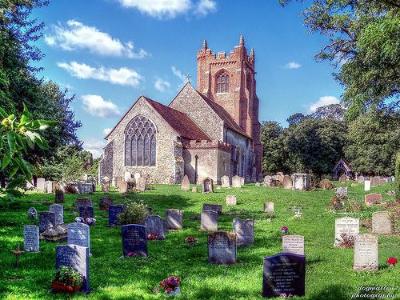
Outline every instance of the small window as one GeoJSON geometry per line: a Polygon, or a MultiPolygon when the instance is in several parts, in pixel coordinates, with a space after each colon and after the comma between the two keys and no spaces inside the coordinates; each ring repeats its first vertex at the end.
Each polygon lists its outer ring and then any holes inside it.
{"type": "Polygon", "coordinates": [[[225,73],[223,73],[217,77],[217,93],[227,93],[229,90],[229,75],[225,73]]]}

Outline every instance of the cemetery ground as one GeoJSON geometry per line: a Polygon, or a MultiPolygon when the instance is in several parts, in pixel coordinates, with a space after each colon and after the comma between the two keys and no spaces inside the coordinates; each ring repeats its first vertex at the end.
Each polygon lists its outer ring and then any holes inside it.
{"type": "MultiPolygon", "coordinates": [[[[372,212],[385,209],[379,206],[363,207],[361,211],[349,212],[335,212],[329,209],[330,200],[334,194],[334,190],[296,191],[247,185],[242,188],[218,189],[213,193],[205,194],[180,191],[180,186],[155,185],[152,189],[143,193],[130,193],[126,197],[116,192],[109,193],[115,203],[123,203],[126,199],[143,200],[154,212],[164,218],[166,209],[171,208],[183,209],[184,228],[180,231],[170,231],[164,241],[148,241],[149,258],[122,258],[121,227],[108,227],[108,212],[99,210],[98,201],[105,194],[98,192],[87,196],[92,199],[95,209],[96,225],[91,227],[90,283],[92,291],[88,296],[77,294],[73,298],[112,299],[163,299],[168,297],[153,291],[160,281],[170,275],[178,275],[181,279],[181,294],[177,299],[261,299],[263,258],[281,252],[281,226],[287,226],[290,234],[305,235],[306,277],[306,296],[301,299],[351,299],[352,295],[357,295],[361,287],[388,287],[394,289],[385,294],[393,294],[395,299],[400,299],[400,267],[388,268],[385,260],[390,256],[400,257],[400,236],[395,234],[391,236],[379,236],[379,272],[353,272],[353,249],[333,248],[335,219],[344,216],[359,217],[360,221],[371,218],[372,212]],[[200,215],[203,203],[223,204],[223,214],[219,217],[218,226],[220,230],[232,230],[232,218],[255,218],[255,243],[248,247],[238,248],[237,264],[227,266],[209,264],[207,258],[207,234],[200,231],[200,215]],[[272,200],[275,204],[275,217],[269,220],[263,211],[263,203],[272,200]],[[191,235],[198,239],[198,244],[192,248],[186,246],[184,238],[191,235]],[[237,195],[237,206],[226,206],[225,201],[226,195],[237,195]],[[294,218],[293,207],[302,207],[302,218],[294,218]]],[[[55,247],[60,243],[40,241],[40,253],[25,253],[21,256],[19,268],[14,268],[15,258],[11,252],[19,242],[23,246],[23,225],[30,224],[27,215],[28,208],[33,206],[39,211],[46,211],[54,201],[54,194],[27,193],[22,199],[0,209],[0,299],[63,299],[64,295],[50,293],[50,287],[55,271],[55,247]]],[[[73,206],[78,195],[66,194],[64,206],[64,223],[73,222],[75,216],[73,206]]],[[[349,198],[362,204],[364,200],[363,184],[349,184],[349,198]]],[[[372,188],[371,192],[382,192],[385,201],[394,201],[393,197],[385,194],[394,187],[388,184],[372,188]]],[[[360,226],[360,233],[368,232],[367,228],[360,226]]]]}

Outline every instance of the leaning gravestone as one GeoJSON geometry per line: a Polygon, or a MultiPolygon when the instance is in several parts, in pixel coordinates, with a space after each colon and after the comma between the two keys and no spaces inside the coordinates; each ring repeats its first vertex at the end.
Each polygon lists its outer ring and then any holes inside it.
{"type": "Polygon", "coordinates": [[[115,226],[120,224],[119,220],[118,218],[119,214],[123,212],[125,208],[124,205],[110,205],[109,208],[108,212],[109,214],[109,226],[115,226]]]}
{"type": "Polygon", "coordinates": [[[378,193],[373,193],[375,194],[369,194],[365,195],[364,201],[366,205],[366,206],[370,206],[381,203],[383,199],[382,195],[378,193]]]}
{"type": "Polygon", "coordinates": [[[378,239],[376,236],[369,234],[361,234],[356,237],[354,247],[354,258],[353,269],[360,271],[373,271],[378,270],[378,239]]]}
{"type": "Polygon", "coordinates": [[[24,225],[24,251],[29,252],[39,252],[39,227],[35,225],[24,225]]]}
{"type": "Polygon", "coordinates": [[[214,191],[214,184],[212,179],[211,178],[207,178],[203,180],[202,188],[202,192],[205,193],[213,193],[214,191]]]}
{"type": "Polygon", "coordinates": [[[392,234],[392,225],[390,215],[388,211],[377,211],[379,212],[374,212],[372,215],[372,233],[379,234],[392,234]]]}
{"type": "Polygon", "coordinates": [[[63,209],[63,205],[57,204],[53,204],[49,206],[49,211],[54,213],[55,215],[55,225],[57,225],[64,224],[63,215],[64,210],[63,209]]]}
{"type": "Polygon", "coordinates": [[[220,231],[216,231],[208,234],[208,262],[215,264],[232,264],[236,263],[237,252],[236,237],[235,233],[220,231]]]}
{"type": "Polygon", "coordinates": [[[274,202],[265,202],[264,205],[264,212],[270,214],[274,214],[274,202]]]}
{"type": "Polygon", "coordinates": [[[89,248],[75,245],[63,245],[56,247],[56,269],[58,270],[60,267],[65,266],[70,267],[74,269],[81,274],[83,278],[83,282],[82,291],[86,293],[90,292],[89,279],[89,248]]]}
{"type": "Polygon", "coordinates": [[[106,196],[102,198],[101,197],[99,204],[100,211],[101,210],[107,210],[105,211],[109,210],[109,208],[113,203],[112,199],[107,196],[106,196]]]}
{"type": "Polygon", "coordinates": [[[229,188],[230,186],[230,180],[229,176],[225,175],[221,177],[221,183],[223,188],[229,188]]]}
{"type": "Polygon", "coordinates": [[[298,235],[283,235],[282,238],[282,252],[285,253],[291,253],[300,255],[304,255],[304,236],[298,235]]]}
{"type": "Polygon", "coordinates": [[[234,206],[238,203],[237,202],[236,196],[232,195],[228,195],[227,197],[226,195],[226,205],[230,206],[234,206]]]}
{"type": "Polygon", "coordinates": [[[54,212],[44,211],[46,212],[40,212],[39,215],[39,232],[41,233],[45,231],[51,227],[55,227],[55,216],[54,212]]]}
{"type": "Polygon", "coordinates": [[[67,243],[70,245],[76,245],[89,248],[89,254],[90,252],[90,226],[86,224],[79,222],[74,222],[76,223],[72,223],[68,224],[67,231],[67,243]]]}
{"type": "Polygon", "coordinates": [[[240,218],[235,218],[233,221],[233,229],[236,234],[236,238],[237,246],[246,246],[250,245],[254,243],[254,220],[248,219],[244,220],[238,219],[240,218]]]}
{"type": "Polygon", "coordinates": [[[183,212],[182,210],[174,209],[167,209],[166,212],[166,224],[168,229],[177,230],[178,230],[182,229],[183,225],[183,212]]]}
{"type": "Polygon", "coordinates": [[[207,203],[203,204],[202,212],[203,211],[205,211],[210,210],[215,212],[219,215],[223,214],[222,213],[222,205],[214,204],[205,204],[207,203]]]}
{"type": "Polygon", "coordinates": [[[371,181],[369,180],[365,180],[364,183],[364,191],[370,191],[371,187],[371,181]]]}
{"type": "Polygon", "coordinates": [[[136,190],[140,192],[144,192],[146,189],[146,179],[143,177],[139,177],[136,181],[136,190]]]}
{"type": "Polygon", "coordinates": [[[83,207],[79,207],[79,216],[84,219],[90,218],[94,218],[94,208],[91,206],[81,206],[83,207]]]}
{"type": "Polygon", "coordinates": [[[123,254],[125,257],[136,256],[141,256],[148,257],[147,248],[146,227],[142,225],[131,224],[129,225],[123,225],[121,229],[122,234],[123,254]]]}
{"type": "Polygon", "coordinates": [[[164,223],[160,216],[156,215],[151,215],[146,218],[145,223],[146,230],[146,234],[147,238],[150,234],[156,236],[156,239],[161,240],[165,239],[165,232],[164,223]]]}
{"type": "Polygon", "coordinates": [[[281,253],[274,256],[266,257],[264,259],[263,274],[263,283],[262,296],[267,298],[274,297],[305,296],[305,256],[289,253],[281,253]]]}
{"type": "Polygon", "coordinates": [[[236,175],[232,177],[232,187],[236,188],[240,188],[242,186],[241,181],[241,177],[236,175]]]}
{"type": "Polygon", "coordinates": [[[293,187],[293,182],[290,176],[289,175],[285,175],[283,178],[283,185],[284,189],[292,189],[293,187]]]}
{"type": "Polygon", "coordinates": [[[46,183],[45,178],[37,178],[37,182],[36,187],[38,191],[44,193],[46,190],[46,183]]]}
{"type": "Polygon", "coordinates": [[[355,239],[355,238],[359,233],[359,218],[344,217],[343,218],[339,218],[335,220],[335,238],[334,245],[335,247],[339,247],[343,241],[344,236],[345,237],[351,239],[355,239]]]}
{"type": "Polygon", "coordinates": [[[190,189],[190,183],[189,179],[187,175],[185,175],[182,180],[181,185],[181,190],[185,191],[189,191],[190,189]]]}
{"type": "Polygon", "coordinates": [[[218,229],[218,213],[214,211],[210,210],[203,210],[201,214],[201,230],[208,231],[217,231],[218,229]]]}

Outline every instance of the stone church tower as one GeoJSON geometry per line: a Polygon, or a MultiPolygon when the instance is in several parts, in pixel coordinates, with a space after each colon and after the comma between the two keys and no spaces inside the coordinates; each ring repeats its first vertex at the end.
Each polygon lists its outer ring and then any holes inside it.
{"type": "Polygon", "coordinates": [[[208,48],[207,41],[204,41],[202,49],[198,52],[197,57],[198,68],[197,69],[197,90],[224,108],[234,120],[252,140],[252,147],[255,154],[255,163],[257,170],[257,174],[261,174],[262,155],[263,149],[260,140],[259,105],[259,100],[256,93],[255,66],[255,53],[254,49],[250,49],[250,54],[248,54],[243,36],[240,36],[239,45],[234,48],[228,55],[224,52],[219,52],[215,54],[208,48]]]}

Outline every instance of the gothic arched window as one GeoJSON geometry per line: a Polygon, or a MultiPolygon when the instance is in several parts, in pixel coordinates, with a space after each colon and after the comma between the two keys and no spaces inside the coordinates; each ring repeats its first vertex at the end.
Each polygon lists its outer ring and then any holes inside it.
{"type": "Polygon", "coordinates": [[[225,93],[229,91],[229,75],[225,73],[221,73],[223,74],[218,75],[217,80],[217,86],[216,84],[217,89],[217,93],[225,93]]]}
{"type": "Polygon", "coordinates": [[[150,120],[143,116],[135,116],[128,125],[125,131],[125,166],[156,166],[156,130],[154,124],[150,120]]]}

